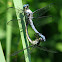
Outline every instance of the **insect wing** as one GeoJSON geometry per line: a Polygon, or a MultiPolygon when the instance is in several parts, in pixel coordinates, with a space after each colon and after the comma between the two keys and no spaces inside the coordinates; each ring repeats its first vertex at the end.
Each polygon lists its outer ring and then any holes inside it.
{"type": "Polygon", "coordinates": [[[19,53],[23,51],[28,48],[33,47],[33,45],[30,46],[21,50],[17,51],[14,53],[9,56],[12,56],[17,55],[19,53]]]}
{"type": "Polygon", "coordinates": [[[35,46],[41,50],[52,53],[58,53],[58,52],[51,50],[48,49],[44,47],[39,46],[35,46]]]}
{"type": "Polygon", "coordinates": [[[44,13],[47,13],[52,7],[52,3],[44,7],[34,11],[33,13],[33,17],[38,18],[36,17],[41,17],[41,16],[46,14],[44,13]]]}
{"type": "Polygon", "coordinates": [[[12,19],[7,22],[7,25],[11,25],[13,28],[14,29],[18,30],[18,21],[16,15],[15,9],[18,11],[17,14],[23,12],[23,10],[19,8],[17,8],[9,7],[8,10],[11,9],[13,10],[13,14],[12,19]],[[12,22],[12,26],[11,24],[12,22]]]}
{"type": "Polygon", "coordinates": [[[37,30],[40,32],[41,29],[40,28],[45,25],[51,23],[53,19],[52,18],[54,17],[48,16],[44,16],[40,18],[36,18],[34,19],[33,17],[33,23],[37,30]]]}

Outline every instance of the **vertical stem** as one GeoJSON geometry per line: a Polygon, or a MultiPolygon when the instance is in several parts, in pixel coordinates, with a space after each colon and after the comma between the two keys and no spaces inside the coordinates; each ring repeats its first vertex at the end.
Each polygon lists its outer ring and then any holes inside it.
{"type": "MultiPolygon", "coordinates": [[[[16,13],[18,21],[19,28],[22,41],[23,48],[25,48],[29,46],[28,39],[27,41],[25,30],[25,20],[23,14],[20,14],[22,10],[21,9],[19,14],[19,10],[18,12],[17,8],[22,9],[23,9],[22,2],[22,0],[13,0],[15,8],[16,8],[16,13]]],[[[25,60],[27,62],[31,62],[31,58],[29,53],[29,49],[25,49],[27,50],[24,50],[25,60]]]]}
{"type": "Polygon", "coordinates": [[[1,41],[0,44],[0,62],[5,62],[5,58],[3,52],[1,44],[1,41]]]}
{"type": "MultiPolygon", "coordinates": [[[[7,32],[6,41],[6,62],[10,62],[10,57],[11,45],[11,41],[12,33],[12,29],[11,25],[7,25],[6,29],[7,27],[6,31],[7,30],[6,34],[7,32]]],[[[12,20],[12,10],[10,9],[8,9],[7,14],[7,22],[11,20],[12,20]]],[[[9,0],[7,6],[7,7],[11,7],[12,5],[12,0],[9,0]]],[[[10,24],[12,24],[11,22],[10,24]]]]}

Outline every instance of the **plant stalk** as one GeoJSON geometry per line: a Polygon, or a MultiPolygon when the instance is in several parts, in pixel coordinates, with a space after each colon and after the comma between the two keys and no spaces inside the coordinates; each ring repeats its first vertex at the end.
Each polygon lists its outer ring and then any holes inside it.
{"type": "MultiPolygon", "coordinates": [[[[13,0],[16,11],[17,18],[19,27],[21,37],[22,41],[23,49],[28,47],[29,45],[29,43],[26,37],[25,26],[26,25],[24,15],[20,13],[22,13],[22,10],[20,10],[20,11],[16,9],[20,8],[18,9],[23,9],[22,0],[13,0]]],[[[31,57],[29,53],[29,48],[25,50],[24,49],[25,61],[27,62],[31,62],[31,57]]]]}
{"type": "MultiPolygon", "coordinates": [[[[10,62],[10,57],[11,47],[11,43],[12,31],[12,25],[11,27],[12,22],[11,21],[10,25],[6,24],[6,62],[10,62]]],[[[6,16],[7,14],[7,22],[11,20],[12,20],[12,9],[8,9],[7,12],[6,16]]],[[[7,8],[12,6],[12,0],[8,0],[7,4],[7,8]]]]}

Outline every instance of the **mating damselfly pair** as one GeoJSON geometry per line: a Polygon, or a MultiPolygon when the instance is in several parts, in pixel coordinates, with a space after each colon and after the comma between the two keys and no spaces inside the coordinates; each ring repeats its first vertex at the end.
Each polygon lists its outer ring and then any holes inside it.
{"type": "MultiPolygon", "coordinates": [[[[34,46],[35,46],[45,51],[50,51],[48,52],[57,53],[55,51],[51,51],[46,49],[47,48],[43,48],[40,46],[39,45],[41,41],[46,41],[46,40],[45,36],[38,32],[38,29],[37,31],[36,27],[41,28],[37,26],[40,25],[44,24],[42,22],[42,21],[45,22],[48,20],[48,21],[52,20],[49,18],[53,18],[51,16],[47,16],[48,9],[49,11],[50,9],[52,5],[53,4],[50,4],[43,8],[41,8],[33,12],[29,9],[29,5],[27,4],[26,3],[23,7],[23,10],[19,9],[23,12],[24,12],[26,21],[26,33],[27,37],[31,44],[34,44],[31,46],[30,47],[34,46]],[[28,29],[28,24],[30,24],[30,25],[35,32],[36,34],[37,35],[34,35],[38,38],[33,41],[31,39],[28,34],[28,30],[27,27],[28,29]],[[38,24],[37,25],[37,23],[38,23],[38,24]],[[37,37],[37,36],[38,36],[39,37],[37,37]]],[[[18,53],[26,49],[26,48],[24,49],[19,51],[18,53]]],[[[13,55],[17,54],[17,52],[14,54],[13,55]]],[[[28,46],[27,49],[28,48],[29,48],[28,46]]],[[[8,23],[9,23],[9,22],[8,21],[8,23]]]]}

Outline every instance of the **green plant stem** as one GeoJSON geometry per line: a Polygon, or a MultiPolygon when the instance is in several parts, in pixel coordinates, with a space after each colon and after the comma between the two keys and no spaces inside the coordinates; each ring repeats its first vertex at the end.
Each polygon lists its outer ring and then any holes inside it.
{"type": "MultiPolygon", "coordinates": [[[[6,31],[7,29],[6,35],[7,33],[6,38],[6,62],[10,62],[10,57],[11,47],[11,43],[12,31],[12,27],[11,26],[12,22],[11,21],[10,25],[6,24],[6,29],[7,27],[6,31]]],[[[7,22],[11,20],[12,20],[12,9],[8,9],[7,12],[7,22]]],[[[7,6],[7,7],[11,7],[12,5],[12,0],[9,0],[7,6]]]]}
{"type": "MultiPolygon", "coordinates": [[[[19,13],[17,9],[16,9],[16,13],[18,21],[19,28],[22,41],[23,48],[25,48],[29,46],[29,42],[27,40],[25,30],[25,20],[23,16],[23,14],[19,14],[22,12],[19,13]],[[20,17],[21,17],[21,18],[20,19],[20,17]]],[[[15,8],[16,8],[23,9],[22,2],[22,0],[13,0],[15,8]]],[[[25,60],[27,62],[31,62],[31,58],[29,53],[29,49],[25,49],[27,50],[24,50],[25,60]]]]}
{"type": "Polygon", "coordinates": [[[0,62],[5,62],[5,58],[3,52],[1,44],[1,41],[0,44],[0,62]]]}

